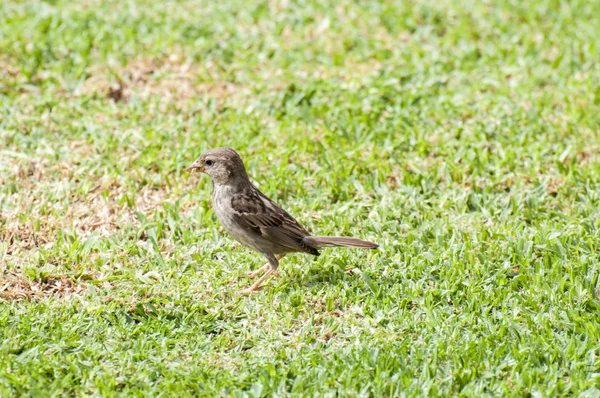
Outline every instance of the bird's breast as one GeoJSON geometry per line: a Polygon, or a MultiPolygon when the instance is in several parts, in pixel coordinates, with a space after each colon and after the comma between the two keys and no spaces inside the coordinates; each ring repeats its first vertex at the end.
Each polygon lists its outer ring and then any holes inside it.
{"type": "Polygon", "coordinates": [[[215,186],[212,196],[213,209],[215,214],[223,227],[234,239],[247,246],[254,248],[256,246],[253,238],[252,231],[248,230],[245,226],[240,224],[237,216],[237,212],[232,208],[231,200],[234,194],[227,186],[215,186]]]}
{"type": "Polygon", "coordinates": [[[233,210],[231,207],[231,195],[228,191],[228,187],[218,186],[213,187],[212,199],[213,209],[217,217],[226,229],[228,229],[226,224],[229,224],[229,220],[233,219],[233,210]]]}

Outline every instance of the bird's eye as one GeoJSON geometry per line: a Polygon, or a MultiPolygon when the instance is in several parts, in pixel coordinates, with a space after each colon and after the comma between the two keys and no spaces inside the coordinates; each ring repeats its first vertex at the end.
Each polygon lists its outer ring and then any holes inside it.
{"type": "Polygon", "coordinates": [[[207,166],[212,166],[214,162],[212,161],[214,160],[206,160],[205,163],[207,166]]]}

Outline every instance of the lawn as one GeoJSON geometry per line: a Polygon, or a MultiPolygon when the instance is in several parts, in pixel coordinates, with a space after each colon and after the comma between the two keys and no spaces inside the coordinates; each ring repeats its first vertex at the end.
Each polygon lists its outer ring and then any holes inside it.
{"type": "Polygon", "coordinates": [[[57,1],[3,0],[0,5],[0,396],[401,396],[598,396],[600,392],[600,2],[595,0],[475,1],[262,1],[57,1]],[[379,250],[324,249],[321,256],[291,255],[282,260],[279,275],[250,297],[234,294],[251,283],[243,274],[264,264],[264,258],[233,241],[220,227],[210,206],[210,179],[183,170],[206,149],[233,146],[242,155],[253,181],[315,234],[356,236],[380,243],[379,250]]]}

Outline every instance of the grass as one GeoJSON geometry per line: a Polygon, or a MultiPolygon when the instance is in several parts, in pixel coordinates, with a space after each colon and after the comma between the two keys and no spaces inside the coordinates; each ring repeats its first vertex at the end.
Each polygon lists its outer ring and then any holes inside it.
{"type": "Polygon", "coordinates": [[[596,1],[441,1],[323,2],[301,1],[236,2],[146,1],[7,1],[0,2],[0,307],[0,396],[356,396],[498,396],[597,396],[600,390],[599,257],[600,227],[600,54],[596,32],[600,31],[600,4],[596,1]],[[241,153],[255,182],[316,234],[355,235],[381,243],[380,251],[327,250],[317,260],[304,254],[285,257],[277,277],[258,293],[241,299],[233,292],[250,284],[242,275],[265,261],[224,235],[211,211],[209,180],[182,170],[205,149],[228,145],[241,153]]]}

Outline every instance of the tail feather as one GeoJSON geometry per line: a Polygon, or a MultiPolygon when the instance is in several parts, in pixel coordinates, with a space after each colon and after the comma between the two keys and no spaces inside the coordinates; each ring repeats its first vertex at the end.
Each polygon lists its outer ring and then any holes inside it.
{"type": "Polygon", "coordinates": [[[304,243],[310,246],[315,248],[328,247],[348,247],[359,248],[374,249],[379,247],[379,245],[371,242],[349,237],[341,237],[319,236],[308,236],[303,239],[304,243]]]}

